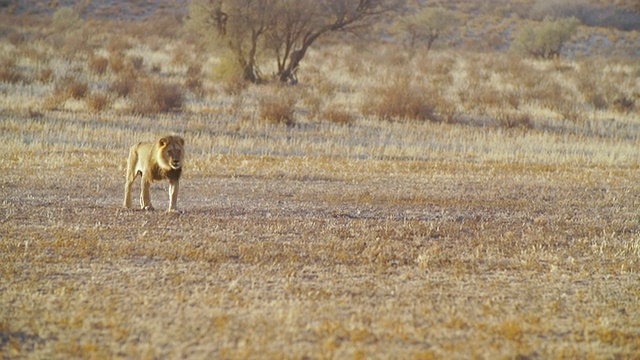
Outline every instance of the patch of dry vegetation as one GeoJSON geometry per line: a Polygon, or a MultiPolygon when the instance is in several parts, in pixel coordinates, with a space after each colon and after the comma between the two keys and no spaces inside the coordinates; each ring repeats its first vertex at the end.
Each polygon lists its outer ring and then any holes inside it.
{"type": "MultiPolygon", "coordinates": [[[[101,35],[67,13],[74,26],[64,30],[84,34],[66,48],[45,34],[52,25],[8,17],[4,26],[18,29],[1,38],[0,135],[6,170],[0,180],[0,353],[3,358],[504,358],[634,358],[640,356],[640,311],[637,305],[640,246],[637,101],[640,69],[636,61],[621,58],[523,59],[496,52],[480,53],[438,48],[406,54],[393,44],[328,45],[310,50],[300,70],[298,86],[250,85],[231,75],[218,78],[212,71],[226,66],[194,43],[171,38],[167,29],[147,37],[145,27],[105,21],[114,30],[101,35]],[[187,156],[179,203],[184,215],[121,209],[127,147],[166,133],[180,133],[187,141],[187,156]]],[[[450,11],[486,11],[482,2],[449,2],[450,11]]],[[[163,183],[151,187],[155,199],[167,198],[163,183]]],[[[145,12],[150,3],[139,1],[136,11],[145,12]]],[[[515,11],[506,2],[502,13],[515,11]]]]}

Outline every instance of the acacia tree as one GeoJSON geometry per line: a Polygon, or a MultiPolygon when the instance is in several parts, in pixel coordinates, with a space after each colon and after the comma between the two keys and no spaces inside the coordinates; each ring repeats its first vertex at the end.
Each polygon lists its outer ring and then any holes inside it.
{"type": "Polygon", "coordinates": [[[242,69],[244,79],[255,83],[263,80],[259,70],[258,54],[275,57],[277,71],[276,76],[282,82],[296,82],[296,71],[307,52],[317,39],[326,34],[338,31],[352,31],[369,23],[398,8],[403,0],[194,0],[190,8],[191,20],[201,32],[214,33],[216,39],[231,51],[237,63],[242,69]]]}

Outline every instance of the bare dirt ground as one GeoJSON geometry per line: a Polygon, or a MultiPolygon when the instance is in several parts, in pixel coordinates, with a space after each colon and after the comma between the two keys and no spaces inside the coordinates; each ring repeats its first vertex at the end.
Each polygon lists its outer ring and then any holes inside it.
{"type": "MultiPolygon", "coordinates": [[[[204,162],[208,165],[186,170],[179,200],[183,215],[121,209],[126,149],[94,151],[32,152],[5,157],[5,171],[1,178],[0,344],[3,358],[562,358],[637,358],[640,354],[640,257],[638,168],[631,167],[551,165],[547,166],[432,160],[414,161],[292,156],[273,157],[229,155],[206,158],[191,157],[192,163],[204,162]]],[[[165,184],[154,186],[151,197],[157,210],[168,206],[165,184]]]]}

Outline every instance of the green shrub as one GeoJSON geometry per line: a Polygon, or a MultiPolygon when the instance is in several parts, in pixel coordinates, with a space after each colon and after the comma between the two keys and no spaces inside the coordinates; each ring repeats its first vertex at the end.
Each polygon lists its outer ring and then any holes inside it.
{"type": "Polygon", "coordinates": [[[565,43],[575,34],[579,21],[574,18],[566,18],[557,20],[544,20],[543,22],[530,25],[525,27],[518,35],[511,46],[514,51],[545,59],[549,59],[558,57],[565,43]]]}

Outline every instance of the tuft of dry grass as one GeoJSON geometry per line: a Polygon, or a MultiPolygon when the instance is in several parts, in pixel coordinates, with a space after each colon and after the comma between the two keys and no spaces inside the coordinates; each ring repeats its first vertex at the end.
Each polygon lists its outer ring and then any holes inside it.
{"type": "Polygon", "coordinates": [[[93,73],[97,75],[104,75],[106,72],[109,66],[109,59],[101,56],[91,57],[88,64],[89,70],[93,73]]]}

